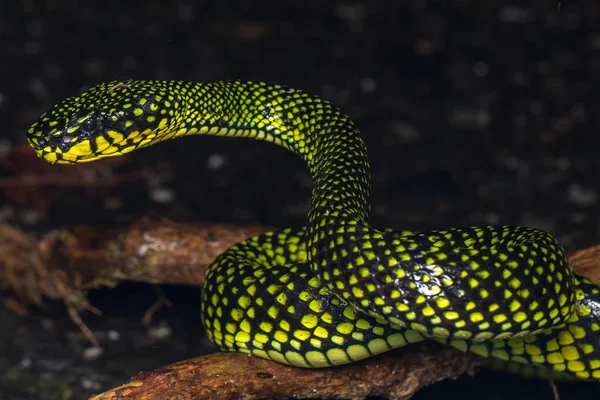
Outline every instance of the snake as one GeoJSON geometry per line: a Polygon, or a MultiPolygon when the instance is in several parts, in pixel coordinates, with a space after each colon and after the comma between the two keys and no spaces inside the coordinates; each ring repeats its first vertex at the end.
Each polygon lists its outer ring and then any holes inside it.
{"type": "Polygon", "coordinates": [[[519,366],[552,376],[591,381],[600,381],[600,291],[597,285],[572,271],[564,249],[552,235],[539,229],[517,226],[478,226],[432,230],[427,232],[375,228],[369,224],[371,179],[367,150],[356,124],[330,102],[315,95],[283,85],[253,81],[198,82],[167,80],[121,80],[101,83],[54,105],[27,129],[27,140],[39,157],[53,164],[73,164],[126,154],[177,137],[201,135],[247,138],[269,142],[291,151],[304,160],[313,182],[309,209],[304,226],[269,232],[237,243],[218,256],[208,268],[200,301],[200,316],[209,338],[223,351],[236,351],[302,368],[323,368],[351,363],[424,340],[432,340],[507,366],[519,366]]]}

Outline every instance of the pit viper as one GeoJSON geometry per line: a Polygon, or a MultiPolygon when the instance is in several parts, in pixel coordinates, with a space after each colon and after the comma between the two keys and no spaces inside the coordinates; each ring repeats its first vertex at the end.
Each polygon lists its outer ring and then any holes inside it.
{"type": "Polygon", "coordinates": [[[554,374],[582,380],[600,380],[600,298],[598,286],[571,271],[563,247],[548,233],[532,228],[513,226],[489,226],[443,229],[426,232],[398,231],[374,228],[368,224],[370,183],[369,164],[366,148],[354,123],[329,102],[309,93],[280,85],[246,81],[199,82],[126,80],[103,83],[53,106],[28,129],[27,140],[39,156],[50,163],[71,164],[118,156],[173,138],[195,135],[215,135],[263,140],[284,147],[301,157],[308,166],[313,184],[310,206],[305,227],[272,232],[240,242],[216,258],[207,272],[201,300],[201,318],[210,339],[223,350],[233,350],[300,367],[315,368],[350,363],[406,345],[429,339],[503,363],[517,364],[554,374]]]}

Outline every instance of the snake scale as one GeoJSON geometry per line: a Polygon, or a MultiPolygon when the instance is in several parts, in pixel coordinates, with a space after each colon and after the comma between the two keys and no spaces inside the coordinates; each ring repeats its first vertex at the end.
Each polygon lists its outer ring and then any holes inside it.
{"type": "Polygon", "coordinates": [[[509,365],[521,365],[539,372],[583,380],[600,380],[600,294],[598,286],[572,272],[563,249],[551,235],[537,229],[507,226],[455,228],[422,232],[379,230],[368,225],[370,183],[369,164],[365,146],[353,122],[329,102],[299,90],[274,84],[241,81],[201,82],[127,80],[103,83],[53,106],[27,131],[27,139],[40,157],[51,163],[70,164],[117,156],[169,139],[191,135],[212,135],[250,138],[271,142],[295,153],[307,163],[313,184],[310,208],[305,227],[268,233],[239,243],[220,255],[208,269],[201,302],[201,318],[209,337],[223,350],[238,351],[296,366],[314,368],[345,364],[426,339],[434,340],[509,365]]]}

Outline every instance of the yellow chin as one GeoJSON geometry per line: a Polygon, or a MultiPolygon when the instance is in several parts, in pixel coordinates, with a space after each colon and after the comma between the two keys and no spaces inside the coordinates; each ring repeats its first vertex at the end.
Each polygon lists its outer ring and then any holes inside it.
{"type": "Polygon", "coordinates": [[[70,157],[60,153],[52,152],[37,151],[38,158],[39,157],[52,164],[73,164],[77,162],[76,157],[70,157]]]}
{"type": "Polygon", "coordinates": [[[148,130],[141,133],[135,132],[128,137],[133,137],[129,144],[123,137],[124,136],[113,131],[108,131],[113,139],[120,139],[109,142],[101,136],[96,138],[94,143],[96,151],[92,153],[92,147],[89,140],[83,140],[74,144],[64,152],[59,148],[51,148],[49,145],[41,149],[36,149],[37,156],[53,164],[71,164],[89,162],[108,157],[122,155],[129,153],[137,149],[148,146],[161,139],[153,132],[148,130]]]}
{"type": "Polygon", "coordinates": [[[71,164],[87,162],[93,161],[102,158],[109,156],[101,154],[97,155],[73,155],[68,153],[50,152],[45,152],[42,150],[36,152],[39,157],[52,164],[71,164]]]}

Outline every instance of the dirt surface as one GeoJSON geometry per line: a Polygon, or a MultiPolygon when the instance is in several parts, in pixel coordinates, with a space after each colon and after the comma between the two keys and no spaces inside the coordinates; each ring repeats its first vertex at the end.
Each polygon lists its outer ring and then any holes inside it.
{"type": "MultiPolygon", "coordinates": [[[[24,131],[40,114],[57,101],[101,81],[121,78],[194,80],[255,79],[286,84],[319,94],[343,109],[359,126],[370,150],[373,179],[373,226],[418,229],[493,223],[531,225],[554,233],[568,250],[599,242],[600,236],[598,102],[595,94],[600,76],[600,2],[485,2],[445,1],[443,7],[425,0],[349,2],[147,1],[143,7],[125,2],[108,2],[76,7],[77,1],[19,1],[5,7],[0,16],[0,121],[0,219],[37,235],[56,227],[72,224],[127,221],[140,216],[162,216],[178,220],[290,226],[301,226],[307,211],[311,181],[302,163],[284,150],[255,141],[192,137],[170,142],[111,161],[63,169],[38,163],[24,143],[24,131]]],[[[199,288],[161,287],[174,305],[156,312],[148,325],[142,321],[145,311],[158,300],[155,287],[128,284],[91,294],[90,302],[105,313],[101,316],[85,315],[85,320],[101,339],[102,353],[92,348],[58,303],[20,317],[7,308],[0,308],[0,399],[79,399],[121,383],[137,372],[214,350],[204,337],[198,317],[199,288]]],[[[552,399],[549,384],[487,372],[434,386],[420,393],[415,399],[552,399]]],[[[594,396],[597,385],[557,385],[562,400],[594,396]]]]}

